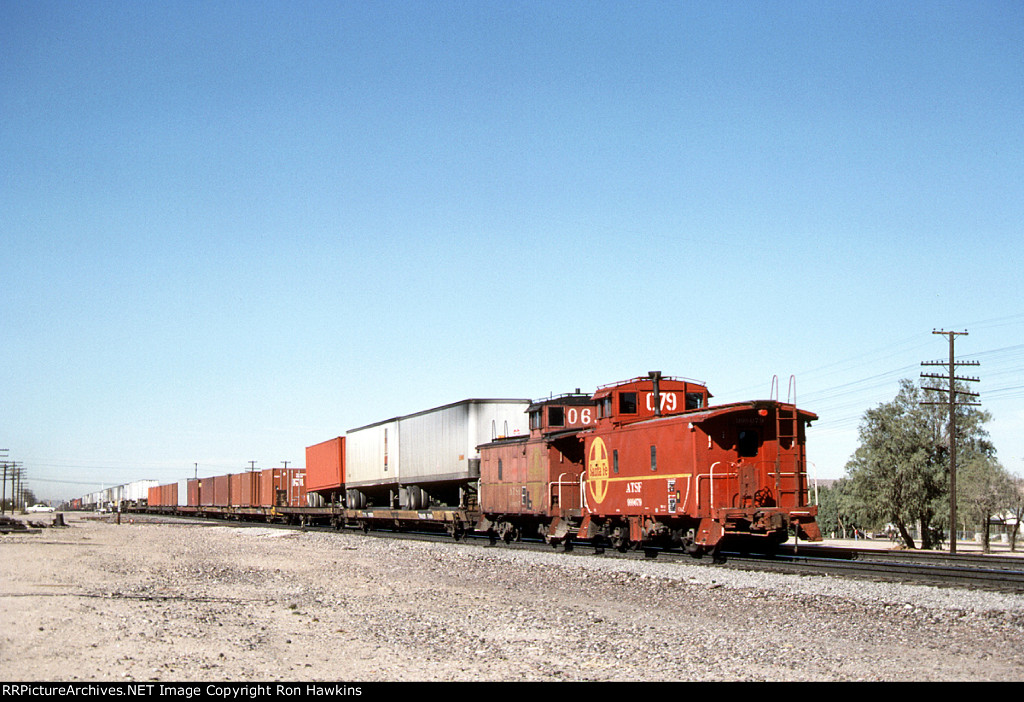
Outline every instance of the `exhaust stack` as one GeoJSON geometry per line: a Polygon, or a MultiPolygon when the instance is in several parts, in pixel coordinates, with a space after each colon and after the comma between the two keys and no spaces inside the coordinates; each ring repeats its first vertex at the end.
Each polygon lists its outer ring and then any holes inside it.
{"type": "Polygon", "coordinates": [[[662,375],[660,371],[652,371],[648,373],[652,381],[653,389],[653,395],[654,411],[655,417],[661,417],[659,382],[662,375]]]}

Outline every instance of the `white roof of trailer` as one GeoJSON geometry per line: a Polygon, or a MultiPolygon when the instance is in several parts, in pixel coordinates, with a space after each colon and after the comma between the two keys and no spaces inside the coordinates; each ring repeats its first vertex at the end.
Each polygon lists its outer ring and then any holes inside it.
{"type": "Polygon", "coordinates": [[[347,433],[363,430],[378,426],[450,409],[461,406],[466,406],[476,404],[522,404],[528,407],[533,401],[529,399],[515,398],[504,398],[486,399],[477,398],[473,399],[468,399],[405,415],[394,417],[351,429],[347,430],[347,433]]]}

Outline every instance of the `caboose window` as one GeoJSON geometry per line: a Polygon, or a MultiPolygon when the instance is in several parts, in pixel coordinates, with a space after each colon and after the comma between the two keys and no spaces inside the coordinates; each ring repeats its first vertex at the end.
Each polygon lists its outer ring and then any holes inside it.
{"type": "Polygon", "coordinates": [[[549,426],[564,426],[565,422],[564,417],[564,408],[560,406],[549,407],[549,426]]]}
{"type": "Polygon", "coordinates": [[[686,409],[689,410],[700,409],[703,405],[703,393],[686,393],[686,409]]]}
{"type": "Polygon", "coordinates": [[[539,429],[541,426],[541,413],[539,410],[537,411],[530,412],[529,418],[530,420],[530,429],[539,429]]]}
{"type": "Polygon", "coordinates": [[[618,451],[616,448],[613,452],[613,471],[616,475],[619,471],[619,458],[618,451]]]}
{"type": "Polygon", "coordinates": [[[502,459],[498,458],[498,481],[502,480],[502,471],[503,473],[502,459]]]}
{"type": "Polygon", "coordinates": [[[651,444],[650,450],[651,466],[651,471],[657,471],[657,461],[656,446],[651,444]]]}
{"type": "Polygon", "coordinates": [[[619,412],[625,414],[633,414],[637,413],[637,393],[633,392],[624,392],[619,394],[620,402],[619,412]]]}
{"type": "Polygon", "coordinates": [[[759,437],[757,431],[752,429],[739,430],[737,445],[737,454],[741,457],[752,457],[757,456],[759,444],[759,437]]]}

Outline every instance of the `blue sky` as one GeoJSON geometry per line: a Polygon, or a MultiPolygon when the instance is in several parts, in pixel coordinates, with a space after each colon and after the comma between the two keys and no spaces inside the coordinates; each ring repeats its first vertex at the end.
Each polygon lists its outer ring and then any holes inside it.
{"type": "Polygon", "coordinates": [[[809,455],[820,477],[841,477],[864,410],[895,397],[900,377],[917,378],[921,361],[945,358],[947,345],[932,329],[966,329],[957,356],[982,361],[975,373],[1002,462],[1024,475],[1024,243],[1024,6],[1017,2],[166,2],[60,2],[0,0],[0,253],[3,259],[0,445],[23,464],[38,495],[65,498],[134,479],[172,480],[225,473],[304,462],[304,447],[374,421],[470,397],[543,397],[655,371],[703,380],[722,402],[769,396],[773,375],[796,378],[798,401],[822,419],[811,429],[809,455]]]}

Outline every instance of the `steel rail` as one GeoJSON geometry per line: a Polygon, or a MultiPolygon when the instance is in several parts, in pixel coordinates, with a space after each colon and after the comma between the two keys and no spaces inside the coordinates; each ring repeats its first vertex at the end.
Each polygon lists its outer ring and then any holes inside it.
{"type": "MultiPolygon", "coordinates": [[[[783,548],[776,554],[767,556],[721,551],[712,557],[696,558],[679,550],[654,548],[642,548],[621,552],[607,545],[573,540],[571,553],[578,555],[597,555],[607,557],[654,558],[694,565],[806,575],[837,576],[893,582],[954,587],[1024,594],[1024,558],[970,555],[951,558],[949,554],[838,548],[815,545],[800,545],[797,549],[783,548]]],[[[456,543],[452,536],[441,531],[421,531],[414,529],[373,529],[367,532],[352,526],[342,528],[347,532],[382,538],[425,540],[456,543]]],[[[458,542],[481,544],[486,547],[552,551],[552,546],[540,540],[527,539],[507,544],[499,540],[495,544],[485,535],[466,532],[458,542]]],[[[202,524],[211,526],[264,527],[331,533],[338,531],[335,527],[226,520],[201,520],[202,524]]],[[[178,517],[175,521],[196,522],[194,517],[178,517]]]]}
{"type": "Polygon", "coordinates": [[[793,554],[781,554],[771,557],[751,557],[738,554],[723,554],[726,567],[745,568],[812,575],[840,575],[848,577],[915,584],[958,587],[1024,594],[1024,570],[1021,563],[1004,564],[1003,559],[979,564],[975,558],[961,559],[918,558],[901,553],[856,551],[854,558],[847,554],[827,553],[816,554],[808,547],[793,554]]]}

